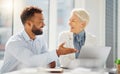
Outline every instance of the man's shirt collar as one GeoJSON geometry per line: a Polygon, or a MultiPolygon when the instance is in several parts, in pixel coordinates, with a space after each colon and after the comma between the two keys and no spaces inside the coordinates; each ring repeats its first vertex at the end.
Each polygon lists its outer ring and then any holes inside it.
{"type": "Polygon", "coordinates": [[[23,30],[22,34],[24,38],[26,41],[30,41],[31,40],[29,36],[25,30],[23,30]]]}

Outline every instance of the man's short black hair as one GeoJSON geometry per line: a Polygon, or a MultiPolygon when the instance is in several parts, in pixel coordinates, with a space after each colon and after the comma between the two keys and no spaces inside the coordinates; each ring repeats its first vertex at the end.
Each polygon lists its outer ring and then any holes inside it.
{"type": "Polygon", "coordinates": [[[42,13],[42,10],[39,8],[32,6],[28,6],[30,7],[26,7],[21,14],[21,16],[20,17],[23,24],[24,25],[27,20],[31,19],[32,16],[33,18],[35,12],[36,13],[42,13]]]}

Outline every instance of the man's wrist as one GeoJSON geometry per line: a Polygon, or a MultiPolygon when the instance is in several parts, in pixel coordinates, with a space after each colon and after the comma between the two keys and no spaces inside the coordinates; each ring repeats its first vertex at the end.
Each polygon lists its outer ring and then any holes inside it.
{"type": "Polygon", "coordinates": [[[60,54],[59,50],[56,50],[56,52],[59,58],[60,54]]]}

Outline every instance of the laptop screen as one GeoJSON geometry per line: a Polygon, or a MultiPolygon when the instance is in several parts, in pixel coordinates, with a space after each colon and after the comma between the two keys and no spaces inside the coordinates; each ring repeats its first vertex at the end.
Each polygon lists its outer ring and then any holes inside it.
{"type": "Polygon", "coordinates": [[[106,62],[107,58],[109,55],[111,48],[112,47],[107,47],[93,46],[95,47],[91,46],[86,46],[82,47],[82,48],[80,52],[79,58],[78,58],[80,62],[79,66],[80,64],[81,67],[85,67],[92,68],[90,67],[94,68],[95,66],[95,68],[99,67],[97,68],[101,67],[105,67],[104,66],[106,62]]]}

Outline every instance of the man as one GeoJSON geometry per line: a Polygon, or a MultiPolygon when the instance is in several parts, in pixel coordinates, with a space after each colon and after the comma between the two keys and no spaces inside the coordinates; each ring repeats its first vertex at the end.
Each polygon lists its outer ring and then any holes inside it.
{"type": "Polygon", "coordinates": [[[60,45],[58,49],[48,52],[48,49],[44,40],[41,35],[43,33],[42,29],[45,25],[44,22],[44,18],[42,12],[42,10],[36,7],[31,6],[24,9],[21,15],[21,20],[24,26],[24,30],[21,32],[17,34],[12,36],[8,41],[5,48],[5,53],[4,62],[3,66],[1,70],[1,73],[4,73],[16,70],[23,68],[32,67],[47,67],[54,68],[56,62],[55,62],[58,58],[58,56],[67,54],[76,52],[76,49],[71,48],[67,48],[63,47],[64,43],[60,45]]]}

